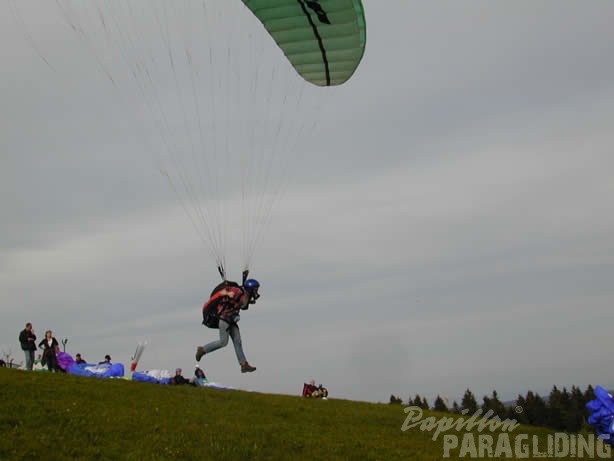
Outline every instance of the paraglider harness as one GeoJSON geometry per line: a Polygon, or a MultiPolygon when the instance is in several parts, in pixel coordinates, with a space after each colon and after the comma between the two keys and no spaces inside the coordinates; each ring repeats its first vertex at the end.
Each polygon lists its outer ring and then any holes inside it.
{"type": "MultiPolygon", "coordinates": [[[[203,319],[202,324],[210,328],[216,329],[219,328],[219,317],[220,307],[232,301],[227,295],[220,293],[227,288],[238,288],[242,291],[241,296],[247,291],[244,288],[236,282],[227,280],[225,279],[212,290],[209,301],[203,306],[203,319]]],[[[256,292],[255,296],[250,294],[248,305],[242,310],[247,310],[249,305],[255,303],[259,296],[256,292]]],[[[243,283],[247,278],[248,272],[247,270],[243,272],[243,283]]],[[[223,272],[219,267],[220,273],[223,277],[223,272]]]]}

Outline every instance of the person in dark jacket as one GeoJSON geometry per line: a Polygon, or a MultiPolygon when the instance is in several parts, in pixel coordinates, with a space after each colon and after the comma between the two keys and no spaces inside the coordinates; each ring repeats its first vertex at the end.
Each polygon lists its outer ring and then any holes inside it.
{"type": "Polygon", "coordinates": [[[26,369],[31,371],[33,367],[35,352],[37,348],[36,343],[36,336],[33,330],[33,325],[29,322],[25,324],[25,329],[21,331],[19,335],[19,339],[21,347],[25,354],[26,363],[25,361],[26,369]]]}
{"type": "Polygon", "coordinates": [[[57,371],[61,371],[60,367],[59,367],[56,354],[59,350],[59,344],[55,337],[53,337],[51,329],[45,332],[45,338],[39,343],[39,347],[43,349],[42,360],[41,362],[43,366],[47,365],[48,370],[53,372],[57,371]]]}
{"type": "Polygon", "coordinates": [[[182,375],[182,369],[177,367],[175,376],[171,379],[171,384],[179,385],[186,384],[191,384],[191,382],[182,375]]]}

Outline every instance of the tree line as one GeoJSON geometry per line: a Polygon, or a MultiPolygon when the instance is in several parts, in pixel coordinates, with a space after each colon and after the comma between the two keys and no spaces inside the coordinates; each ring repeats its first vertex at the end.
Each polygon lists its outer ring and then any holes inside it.
{"type": "MultiPolygon", "coordinates": [[[[502,403],[495,389],[490,396],[483,396],[481,405],[477,400],[474,394],[468,388],[461,399],[460,406],[456,400],[451,404],[438,394],[431,407],[427,399],[417,394],[412,400],[411,396],[405,405],[419,407],[423,409],[456,414],[464,414],[471,416],[481,409],[483,414],[491,410],[491,417],[498,416],[501,420],[508,419],[513,419],[520,423],[547,427],[556,431],[567,432],[578,432],[583,429],[589,429],[587,422],[589,414],[585,404],[595,398],[593,385],[589,385],[583,392],[578,386],[572,386],[570,390],[565,387],[559,389],[555,384],[546,399],[533,391],[528,391],[525,396],[519,395],[513,403],[502,403]]],[[[389,404],[403,404],[402,398],[391,394],[389,404]]]]}

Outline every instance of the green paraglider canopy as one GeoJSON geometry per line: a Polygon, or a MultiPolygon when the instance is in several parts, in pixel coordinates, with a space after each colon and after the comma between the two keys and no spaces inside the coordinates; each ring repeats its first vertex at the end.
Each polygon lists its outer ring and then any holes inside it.
{"type": "MultiPolygon", "coordinates": [[[[154,164],[176,196],[172,208],[180,205],[224,279],[237,263],[242,271],[250,270],[258,243],[263,240],[274,209],[293,177],[292,173],[299,164],[292,161],[301,154],[308,155],[320,124],[325,125],[325,105],[333,102],[337,92],[324,87],[340,85],[352,78],[363,57],[366,40],[365,13],[361,0],[122,0],[56,0],[42,3],[55,17],[61,31],[73,31],[79,46],[69,47],[66,60],[55,62],[43,54],[44,61],[70,76],[73,72],[70,62],[74,61],[100,75],[89,82],[110,82],[118,113],[126,113],[126,128],[143,140],[143,147],[129,147],[150,153],[154,164]]],[[[20,2],[13,0],[9,5],[18,19],[20,2]]]]}
{"type": "Polygon", "coordinates": [[[329,86],[342,84],[352,76],[363,56],[366,42],[366,30],[363,6],[360,0],[243,0],[244,4],[256,15],[285,54],[298,73],[308,82],[321,86],[329,86]]]}

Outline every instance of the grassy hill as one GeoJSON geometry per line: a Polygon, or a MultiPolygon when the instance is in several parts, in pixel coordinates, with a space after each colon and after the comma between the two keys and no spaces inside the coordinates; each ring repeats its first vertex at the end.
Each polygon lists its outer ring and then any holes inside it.
{"type": "MultiPolygon", "coordinates": [[[[177,386],[165,386],[119,379],[107,380],[62,374],[36,373],[0,368],[0,460],[155,460],[438,460],[444,457],[444,433],[432,441],[433,432],[416,427],[403,431],[402,426],[407,416],[402,406],[337,400],[311,400],[300,397],[177,386]]],[[[459,459],[463,434],[477,444],[481,435],[491,435],[497,444],[498,432],[465,430],[458,432],[452,430],[445,433],[459,435],[458,447],[450,452],[450,459],[459,459]]],[[[538,437],[543,451],[547,451],[548,429],[520,426],[509,434],[513,451],[515,435],[522,434],[538,437]]],[[[431,416],[435,421],[451,415],[425,411],[424,417],[431,416]]],[[[509,459],[504,456],[489,458],[485,450],[478,458],[509,459]]],[[[588,454],[574,459],[593,459],[600,457],[596,451],[593,458],[588,454]]],[[[461,459],[476,458],[470,452],[461,459]]],[[[530,460],[534,452],[528,447],[530,460]]]]}

